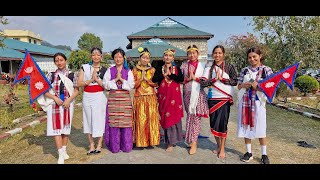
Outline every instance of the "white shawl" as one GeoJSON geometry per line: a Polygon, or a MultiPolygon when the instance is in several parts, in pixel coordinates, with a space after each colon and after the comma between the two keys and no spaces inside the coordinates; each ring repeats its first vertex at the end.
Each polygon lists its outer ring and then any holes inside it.
{"type": "MultiPolygon", "coordinates": [[[[197,81],[192,81],[191,97],[190,98],[189,113],[192,114],[196,114],[196,107],[197,105],[200,92],[200,83],[196,82],[197,81]]],[[[205,68],[205,64],[201,62],[198,62],[198,65],[196,70],[195,77],[202,77],[205,68]]]]}
{"type": "MultiPolygon", "coordinates": [[[[67,77],[63,74],[59,73],[58,75],[60,78],[60,80],[58,82],[59,87],[61,82],[65,85],[66,89],[68,92],[70,96],[72,96],[74,92],[73,82],[67,77]]],[[[46,113],[48,109],[53,102],[54,104],[54,100],[50,98],[45,97],[43,93],[42,95],[37,98],[37,100],[39,104],[46,113]]],[[[50,94],[55,95],[53,88],[52,87],[49,91],[50,94]]]]}

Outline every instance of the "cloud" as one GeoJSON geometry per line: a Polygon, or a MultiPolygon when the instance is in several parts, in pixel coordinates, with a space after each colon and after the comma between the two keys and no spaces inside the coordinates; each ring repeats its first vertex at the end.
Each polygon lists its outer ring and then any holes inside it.
{"type": "Polygon", "coordinates": [[[78,34],[82,34],[86,32],[88,32],[92,30],[93,29],[84,22],[85,21],[77,20],[71,20],[59,19],[55,19],[51,22],[51,26],[54,27],[57,33],[58,34],[62,35],[69,34],[74,34],[74,33],[78,34]]]}
{"type": "Polygon", "coordinates": [[[101,38],[103,42],[105,51],[108,51],[115,48],[128,44],[129,42],[126,37],[129,34],[111,26],[105,26],[102,24],[98,26],[90,24],[90,20],[85,22],[86,19],[81,18],[77,17],[70,17],[58,16],[54,17],[50,16],[5,16],[9,20],[9,24],[2,27],[2,29],[17,29],[28,30],[32,31],[37,34],[39,34],[42,39],[54,45],[64,45],[71,46],[72,49],[77,49],[77,42],[82,35],[87,32],[92,33],[101,38]]]}
{"type": "Polygon", "coordinates": [[[77,41],[83,33],[88,32],[93,29],[83,21],[76,19],[67,19],[64,17],[60,17],[38,16],[8,16],[9,24],[3,27],[6,29],[17,29],[30,30],[37,34],[39,34],[43,40],[48,42],[54,45],[64,45],[71,46],[73,49],[77,47],[77,41]]]}

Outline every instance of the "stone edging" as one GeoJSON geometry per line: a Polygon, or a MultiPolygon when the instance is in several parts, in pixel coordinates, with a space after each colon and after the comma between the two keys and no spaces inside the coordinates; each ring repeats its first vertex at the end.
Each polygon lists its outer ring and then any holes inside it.
{"type": "Polygon", "coordinates": [[[43,116],[43,117],[38,118],[35,120],[27,124],[22,126],[23,127],[16,128],[6,132],[0,135],[0,140],[2,140],[6,138],[10,137],[21,132],[23,132],[21,131],[30,127],[34,127],[39,124],[47,120],[47,116],[43,116]]]}
{"type": "Polygon", "coordinates": [[[286,110],[294,112],[302,115],[316,120],[320,120],[320,116],[307,112],[297,110],[297,109],[285,107],[284,105],[279,104],[271,103],[271,105],[284,109],[286,109],[286,110]]]}
{"type": "MultiPolygon", "coordinates": [[[[0,141],[2,140],[10,137],[21,132],[26,129],[31,127],[33,128],[37,125],[43,122],[46,122],[47,120],[47,115],[43,115],[45,116],[40,117],[33,121],[21,127],[13,129],[2,134],[0,134],[0,141]]],[[[22,118],[19,118],[14,120],[14,123],[18,123],[20,122],[22,118]]],[[[79,107],[83,104],[81,103],[77,103],[79,104],[75,104],[75,107],[79,107]]],[[[31,115],[27,115],[27,116],[31,116],[34,114],[29,114],[31,115]]]]}
{"type": "Polygon", "coordinates": [[[315,96],[310,96],[312,97],[287,97],[287,100],[297,100],[308,99],[306,98],[313,100],[315,100],[319,97],[315,96]]]}

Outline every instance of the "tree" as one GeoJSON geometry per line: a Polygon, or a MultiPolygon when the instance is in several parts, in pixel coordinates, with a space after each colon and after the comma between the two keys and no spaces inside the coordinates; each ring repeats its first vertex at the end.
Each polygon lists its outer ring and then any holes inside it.
{"type": "Polygon", "coordinates": [[[105,53],[103,56],[103,61],[107,62],[108,60],[112,60],[112,58],[111,54],[109,54],[105,53]]]}
{"type": "Polygon", "coordinates": [[[92,33],[84,33],[80,38],[78,41],[78,46],[81,50],[85,50],[89,52],[90,52],[90,50],[94,47],[99,47],[101,50],[103,47],[103,45],[101,40],[100,37],[96,36],[92,33]]]}
{"type": "Polygon", "coordinates": [[[53,47],[55,47],[55,48],[67,51],[72,51],[71,47],[66,45],[57,45],[53,47]]]}
{"type": "MultiPolygon", "coordinates": [[[[8,24],[8,19],[3,16],[0,16],[0,23],[4,25],[8,24]]],[[[0,41],[0,47],[4,47],[5,46],[3,42],[4,38],[1,38],[0,41]]],[[[0,30],[0,36],[4,37],[4,34],[2,30],[0,30]]]]}
{"type": "Polygon", "coordinates": [[[111,67],[110,66],[109,60],[112,60],[111,54],[106,53],[103,55],[103,59],[101,63],[102,65],[103,66],[107,68],[111,67]]]}
{"type": "Polygon", "coordinates": [[[41,44],[41,45],[50,47],[59,49],[67,51],[72,51],[71,47],[66,45],[53,45],[50,43],[46,41],[42,41],[41,44]]]}
{"type": "Polygon", "coordinates": [[[68,62],[69,68],[70,68],[76,71],[79,70],[82,64],[85,64],[91,61],[91,55],[88,51],[84,50],[76,50],[71,53],[69,59],[68,57],[68,62]]]}
{"type": "Polygon", "coordinates": [[[318,16],[254,16],[249,24],[254,26],[254,30],[261,33],[261,37],[270,49],[270,55],[275,69],[282,69],[286,67],[299,61],[301,61],[301,67],[307,67],[320,68],[320,17],[318,16]]]}
{"type": "Polygon", "coordinates": [[[225,59],[229,59],[227,60],[234,64],[238,72],[240,72],[242,68],[246,67],[248,64],[247,55],[246,53],[248,49],[254,47],[258,47],[263,53],[265,59],[264,64],[266,63],[268,64],[267,56],[268,52],[267,47],[260,43],[257,37],[250,33],[247,33],[247,35],[234,35],[228,38],[225,45],[226,49],[226,55],[225,59]]]}

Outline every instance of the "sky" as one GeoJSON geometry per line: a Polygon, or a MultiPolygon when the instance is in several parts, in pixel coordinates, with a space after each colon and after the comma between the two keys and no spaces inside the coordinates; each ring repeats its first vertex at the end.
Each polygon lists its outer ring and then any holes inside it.
{"type": "Polygon", "coordinates": [[[33,31],[34,33],[39,34],[42,39],[54,45],[65,45],[70,46],[73,50],[78,49],[77,43],[83,33],[92,33],[99,37],[103,43],[103,51],[108,52],[120,47],[127,51],[126,47],[129,42],[127,38],[130,34],[144,30],[153,25],[169,17],[174,20],[183,24],[191,28],[213,34],[215,36],[208,41],[208,54],[219,42],[225,42],[231,35],[246,35],[248,32],[253,33],[253,27],[249,25],[248,26],[249,20],[244,18],[244,16],[4,16],[9,20],[9,24],[5,25],[0,25],[0,29],[20,29],[33,31]]]}

